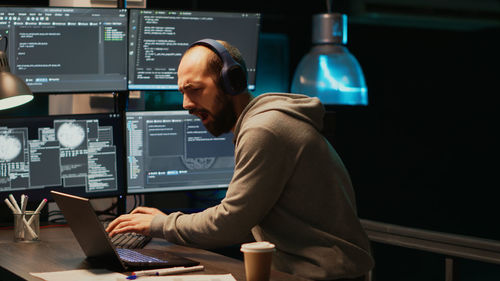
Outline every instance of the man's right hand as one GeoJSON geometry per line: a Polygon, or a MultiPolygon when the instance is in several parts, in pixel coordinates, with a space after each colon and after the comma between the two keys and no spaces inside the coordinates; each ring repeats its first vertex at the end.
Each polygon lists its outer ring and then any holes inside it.
{"type": "Polygon", "coordinates": [[[150,235],[150,226],[151,222],[156,215],[164,215],[166,214],[155,208],[145,207],[138,207],[129,214],[125,214],[120,216],[111,222],[106,229],[111,237],[117,234],[121,233],[132,232],[139,233],[143,235],[150,235]]]}

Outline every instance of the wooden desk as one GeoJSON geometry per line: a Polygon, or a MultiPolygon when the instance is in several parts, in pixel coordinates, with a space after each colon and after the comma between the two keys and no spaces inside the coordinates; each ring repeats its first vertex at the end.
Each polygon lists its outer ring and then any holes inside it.
{"type": "MultiPolygon", "coordinates": [[[[78,269],[86,269],[91,268],[90,264],[85,260],[85,256],[73,235],[72,231],[67,227],[49,227],[41,229],[40,237],[41,241],[36,243],[17,243],[13,241],[13,229],[0,230],[0,279],[4,281],[7,280],[41,280],[29,274],[29,272],[43,272],[60,271],[78,269]]],[[[240,260],[228,257],[208,251],[176,245],[160,239],[153,239],[145,248],[165,249],[172,253],[198,261],[205,266],[205,270],[196,274],[224,274],[231,273],[237,281],[246,280],[244,270],[244,265],[240,260]]],[[[304,279],[281,272],[273,270],[271,274],[271,280],[276,281],[304,281],[304,279]]]]}

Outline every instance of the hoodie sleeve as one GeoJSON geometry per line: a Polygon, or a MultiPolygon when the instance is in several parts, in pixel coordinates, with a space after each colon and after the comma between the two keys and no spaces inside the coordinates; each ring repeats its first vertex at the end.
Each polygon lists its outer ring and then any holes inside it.
{"type": "Polygon", "coordinates": [[[155,217],[151,225],[151,234],[155,237],[162,237],[174,243],[206,248],[217,247],[238,243],[247,237],[252,228],[263,219],[279,198],[287,180],[294,166],[294,160],[284,158],[291,153],[285,153],[286,145],[279,142],[274,130],[257,126],[260,122],[255,122],[256,126],[248,126],[239,133],[236,140],[235,159],[236,163],[234,175],[227,192],[226,196],[219,205],[207,209],[199,213],[191,214],[173,213],[167,216],[161,215],[155,217]]]}

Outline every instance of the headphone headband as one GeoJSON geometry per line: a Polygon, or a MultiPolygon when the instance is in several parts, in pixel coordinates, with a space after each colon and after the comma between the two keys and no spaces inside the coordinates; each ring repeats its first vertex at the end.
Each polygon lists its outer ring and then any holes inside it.
{"type": "Polygon", "coordinates": [[[229,52],[222,44],[217,41],[213,39],[206,38],[195,42],[190,45],[188,49],[196,45],[201,45],[207,47],[216,53],[222,61],[223,65],[221,72],[221,80],[223,89],[228,93],[232,95],[236,95],[244,92],[247,88],[246,72],[241,65],[234,60],[231,56],[229,52]]]}

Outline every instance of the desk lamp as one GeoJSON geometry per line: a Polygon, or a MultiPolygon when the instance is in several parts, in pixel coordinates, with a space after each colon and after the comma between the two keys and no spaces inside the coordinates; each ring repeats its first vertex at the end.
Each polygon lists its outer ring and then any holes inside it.
{"type": "Polygon", "coordinates": [[[312,41],[313,45],[309,53],[305,55],[299,63],[293,78],[291,89],[292,93],[301,93],[311,96],[318,97],[324,104],[333,105],[368,105],[368,99],[367,88],[362,70],[357,60],[348,50],[345,45],[347,44],[347,14],[330,13],[330,7],[327,1],[328,9],[328,13],[319,14],[313,15],[312,26],[312,41]]]}
{"type": "Polygon", "coordinates": [[[0,36],[0,41],[5,38],[5,50],[0,52],[0,110],[2,110],[18,106],[27,103],[33,99],[33,95],[30,90],[26,83],[16,76],[11,73],[6,52],[8,44],[7,37],[0,36]]]}

